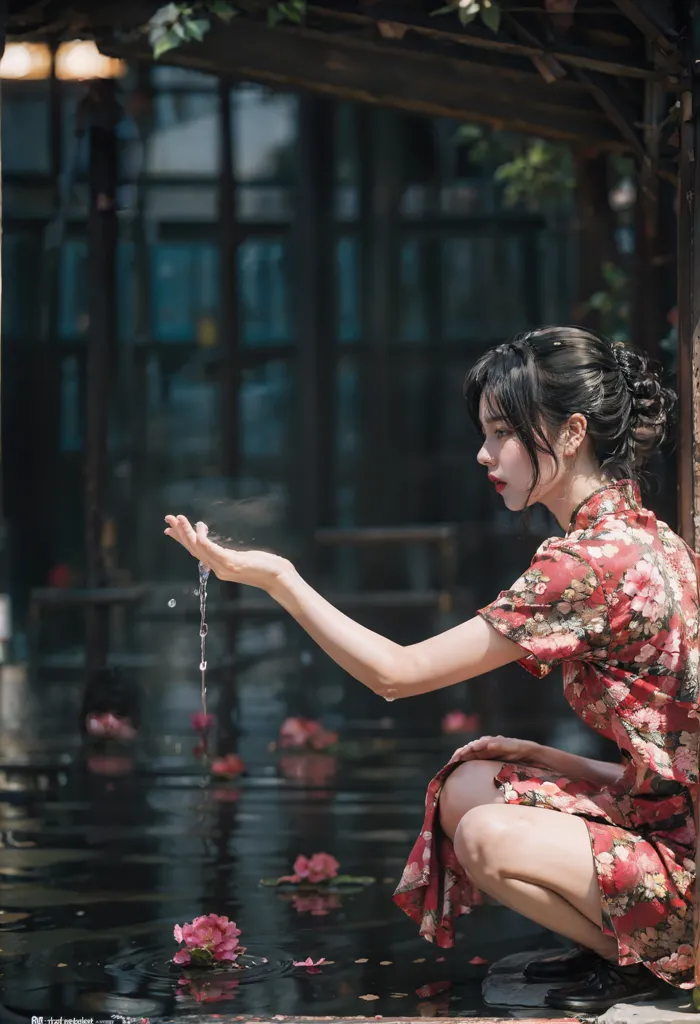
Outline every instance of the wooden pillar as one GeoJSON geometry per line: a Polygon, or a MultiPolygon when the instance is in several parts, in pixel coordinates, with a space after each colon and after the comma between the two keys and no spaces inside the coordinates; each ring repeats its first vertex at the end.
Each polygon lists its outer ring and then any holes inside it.
{"type": "MultiPolygon", "coordinates": [[[[241,365],[239,315],[238,256],[239,239],[234,162],[234,115],[232,101],[233,82],[227,76],[218,80],[219,167],[218,190],[219,246],[219,292],[218,335],[222,361],[221,393],[222,473],[229,481],[231,497],[236,497],[235,484],[240,474],[241,457],[240,448],[241,427],[240,423],[241,365]]],[[[239,719],[238,689],[234,675],[226,679],[220,694],[219,716],[224,725],[237,724],[239,719]]],[[[227,640],[229,665],[235,666],[239,633],[237,616],[233,615],[228,619],[227,640]]],[[[229,584],[225,589],[225,600],[233,604],[240,598],[240,588],[229,584]]]]}
{"type": "Polygon", "coordinates": [[[220,150],[218,194],[219,238],[219,340],[223,356],[222,401],[223,457],[223,473],[234,481],[240,472],[240,405],[241,371],[238,302],[238,248],[239,238],[236,219],[236,186],[234,172],[234,158],[233,117],[231,100],[232,82],[227,78],[221,78],[218,83],[219,101],[219,146],[220,150]]]}
{"type": "Polygon", "coordinates": [[[366,467],[364,500],[362,513],[365,522],[384,523],[390,521],[392,500],[391,438],[388,414],[389,404],[391,343],[395,340],[398,326],[399,258],[397,225],[401,195],[400,114],[386,109],[362,111],[360,136],[361,154],[361,183],[360,194],[363,328],[368,350],[363,376],[364,399],[366,403],[363,430],[363,461],[366,467]]]}
{"type": "Polygon", "coordinates": [[[578,267],[575,321],[595,329],[600,327],[598,312],[586,310],[586,304],[594,293],[607,287],[602,274],[602,267],[605,262],[614,262],[618,259],[614,238],[615,222],[608,198],[608,158],[606,154],[591,154],[579,151],[575,153],[578,248],[578,267]]]}
{"type": "MultiPolygon", "coordinates": [[[[117,230],[116,205],[117,173],[117,148],[116,125],[119,118],[115,83],[108,80],[91,83],[81,111],[88,139],[89,171],[88,256],[89,326],[87,340],[87,374],[85,465],[85,532],[86,584],[89,588],[104,587],[108,582],[105,545],[105,530],[109,498],[108,439],[110,406],[116,356],[117,333],[116,264],[117,230]]],[[[89,673],[105,666],[108,650],[109,609],[104,605],[93,605],[86,607],[86,667],[89,673]]]]}
{"type": "Polygon", "coordinates": [[[298,349],[299,423],[299,454],[296,466],[300,488],[300,527],[307,570],[313,573],[319,569],[319,550],[313,538],[318,527],[333,525],[335,514],[335,483],[334,464],[336,429],[335,407],[336,374],[336,261],[333,232],[334,174],[334,103],[324,97],[301,96],[299,116],[300,165],[295,244],[297,259],[295,282],[298,349]]]}
{"type": "MultiPolygon", "coordinates": [[[[9,614],[9,559],[7,526],[5,520],[5,509],[3,479],[4,475],[4,465],[2,457],[2,449],[3,433],[0,426],[0,597],[4,597],[3,604],[9,614]]],[[[5,32],[7,16],[7,0],[0,0],[0,59],[4,52],[6,36],[5,32]]],[[[2,161],[0,153],[0,249],[2,240],[2,190],[1,186],[2,174],[2,161]]],[[[2,269],[0,260],[0,312],[2,307],[2,269]]],[[[0,663],[6,660],[6,652],[3,647],[0,651],[0,663]]],[[[0,389],[4,382],[4,376],[0,369],[0,389]]],[[[0,643],[6,639],[0,632],[0,643]]],[[[0,391],[0,413],[2,408],[1,389],[0,391]]]]}

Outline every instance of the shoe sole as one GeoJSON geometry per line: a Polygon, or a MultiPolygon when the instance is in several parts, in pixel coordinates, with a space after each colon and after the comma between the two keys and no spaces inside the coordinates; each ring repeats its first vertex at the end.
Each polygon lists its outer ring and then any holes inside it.
{"type": "Polygon", "coordinates": [[[550,1008],[577,1013],[583,1013],[604,1011],[619,1003],[633,1003],[658,1000],[660,998],[664,998],[664,994],[657,990],[636,994],[622,994],[612,1002],[608,1000],[586,1000],[584,1005],[567,1002],[551,1002],[545,998],[545,1005],[550,1008]]]}

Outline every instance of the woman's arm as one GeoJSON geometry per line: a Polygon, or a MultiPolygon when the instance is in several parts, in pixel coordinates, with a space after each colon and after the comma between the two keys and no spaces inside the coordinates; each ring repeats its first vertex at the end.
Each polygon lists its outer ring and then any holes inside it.
{"type": "Polygon", "coordinates": [[[618,764],[591,759],[546,746],[538,744],[532,763],[537,766],[544,767],[571,778],[580,778],[593,783],[602,787],[613,785],[618,781],[626,766],[622,764],[618,764]]]}
{"type": "Polygon", "coordinates": [[[418,695],[469,679],[523,657],[524,653],[520,647],[503,636],[479,616],[418,644],[402,646],[362,626],[334,607],[300,577],[291,565],[277,577],[269,591],[272,597],[291,614],[324,651],[344,669],[379,695],[394,698],[418,695]]]}
{"type": "Polygon", "coordinates": [[[196,532],[184,516],[166,516],[166,534],[179,542],[189,553],[209,567],[218,578],[263,589],[285,608],[330,657],[358,680],[381,696],[395,698],[417,695],[469,679],[523,657],[524,651],[478,616],[444,633],[417,644],[404,647],[362,626],[328,602],[300,577],[289,561],[269,552],[226,549],[210,540],[206,526],[198,522],[196,532]]]}

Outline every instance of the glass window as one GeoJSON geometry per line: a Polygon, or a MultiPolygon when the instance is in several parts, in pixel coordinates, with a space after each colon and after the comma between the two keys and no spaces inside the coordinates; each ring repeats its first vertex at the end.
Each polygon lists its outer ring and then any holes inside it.
{"type": "Polygon", "coordinates": [[[493,335],[493,317],[494,309],[491,303],[492,295],[498,294],[500,302],[504,292],[512,288],[512,283],[506,279],[494,283],[492,272],[494,239],[484,233],[468,237],[452,239],[443,242],[443,266],[442,270],[445,336],[450,341],[485,338],[493,335]]]}
{"type": "Polygon", "coordinates": [[[43,84],[38,88],[33,88],[38,83],[22,83],[22,91],[10,90],[3,86],[1,127],[2,131],[2,151],[3,173],[24,172],[47,173],[50,168],[49,137],[49,114],[47,92],[43,84]]]}
{"type": "Polygon", "coordinates": [[[425,260],[426,254],[423,246],[416,239],[402,243],[400,254],[400,340],[407,342],[422,342],[427,339],[428,331],[427,300],[427,283],[425,279],[425,260]]]}
{"type": "Polygon", "coordinates": [[[336,406],[337,410],[335,451],[337,456],[348,456],[357,454],[360,449],[360,375],[358,365],[355,359],[345,356],[338,361],[336,377],[336,406]]]}
{"type": "Polygon", "coordinates": [[[43,259],[39,238],[35,234],[5,231],[2,238],[2,270],[4,281],[2,300],[2,326],[4,335],[25,337],[37,334],[40,328],[41,305],[37,300],[37,286],[41,279],[43,259]]]}
{"type": "Polygon", "coordinates": [[[292,182],[296,177],[298,124],[297,119],[297,98],[292,95],[273,92],[261,86],[246,85],[232,91],[233,140],[235,176],[243,182],[268,181],[292,182]]]}
{"type": "Polygon", "coordinates": [[[72,239],[65,242],[61,255],[60,276],[59,330],[61,338],[71,338],[82,335],[86,331],[88,324],[88,289],[87,280],[88,274],[87,247],[85,241],[72,239]]]}
{"type": "Polygon", "coordinates": [[[156,340],[168,342],[196,342],[204,324],[212,322],[216,315],[218,306],[218,251],[214,245],[191,243],[163,243],[155,246],[152,253],[153,265],[152,272],[154,333],[156,340]]]}
{"type": "Polygon", "coordinates": [[[65,453],[80,451],[83,447],[82,412],[80,372],[80,364],[77,356],[70,356],[61,360],[60,372],[60,452],[65,453]]]}
{"type": "Polygon", "coordinates": [[[155,64],[151,68],[151,78],[154,85],[158,88],[178,87],[196,89],[215,89],[217,81],[216,76],[179,67],[155,64]]]}
{"type": "Polygon", "coordinates": [[[155,96],[155,128],[149,139],[147,150],[147,169],[149,174],[166,176],[175,174],[216,175],[219,163],[219,120],[217,95],[199,92],[163,92],[155,96]]]}
{"type": "Polygon", "coordinates": [[[361,318],[360,309],[359,243],[357,238],[345,236],[339,239],[336,248],[337,293],[338,297],[338,337],[341,342],[354,342],[359,339],[361,318]]]}
{"type": "Polygon", "coordinates": [[[289,365],[286,360],[272,360],[261,366],[244,370],[240,398],[241,434],[241,449],[244,457],[250,459],[265,457],[289,458],[292,450],[293,426],[292,422],[293,408],[292,382],[289,365]]]}
{"type": "Polygon", "coordinates": [[[293,340],[289,304],[286,243],[281,239],[249,239],[239,247],[239,290],[241,298],[241,310],[243,343],[251,347],[289,343],[293,340]]]}

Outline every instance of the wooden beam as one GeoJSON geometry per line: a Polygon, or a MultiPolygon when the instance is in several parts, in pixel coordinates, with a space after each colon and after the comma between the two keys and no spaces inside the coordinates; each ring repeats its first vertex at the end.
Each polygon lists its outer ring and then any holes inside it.
{"type": "MultiPolygon", "coordinates": [[[[678,36],[677,27],[672,23],[673,14],[662,0],[612,0],[620,11],[650,42],[663,51],[665,55],[674,50],[678,36]]],[[[680,60],[676,55],[673,62],[680,67],[680,60]]]]}
{"type": "Polygon", "coordinates": [[[438,27],[439,19],[418,16],[406,17],[404,4],[377,6],[373,6],[368,14],[360,14],[349,8],[347,3],[334,4],[330,7],[320,4],[309,4],[309,15],[351,23],[377,26],[380,21],[388,20],[401,27],[423,36],[472,48],[503,54],[543,59],[551,56],[569,65],[611,75],[642,79],[660,79],[665,75],[651,64],[622,59],[616,52],[614,56],[608,52],[593,50],[578,46],[566,46],[559,44],[553,47],[509,40],[473,25],[466,29],[452,31],[438,27]]]}
{"type": "MultiPolygon", "coordinates": [[[[615,85],[598,72],[588,71],[578,67],[572,67],[572,74],[591,94],[601,109],[607,116],[640,159],[644,159],[645,148],[639,133],[633,124],[641,119],[642,111],[634,112],[631,104],[615,85]]],[[[505,22],[523,42],[529,45],[544,47],[542,41],[516,18],[506,13],[505,22]]]]}
{"type": "MultiPolygon", "coordinates": [[[[377,46],[353,39],[332,41],[321,32],[280,27],[272,31],[262,24],[238,18],[231,25],[218,27],[200,43],[191,43],[169,52],[158,62],[295,89],[306,89],[344,99],[403,109],[434,117],[442,116],[493,124],[502,128],[596,147],[624,150],[630,147],[613,126],[592,107],[586,107],[586,92],[555,92],[534,75],[526,88],[521,81],[517,85],[506,75],[502,81],[495,69],[488,77],[471,68],[469,61],[442,58],[377,46]]],[[[118,42],[112,39],[99,42],[104,52],[136,61],[152,59],[147,41],[118,42]]]]}
{"type": "Polygon", "coordinates": [[[632,105],[622,93],[604,76],[595,72],[589,72],[574,67],[573,72],[579,82],[587,88],[600,107],[640,159],[645,157],[645,148],[639,130],[635,127],[635,123],[641,120],[642,111],[634,111],[632,105]]]}

